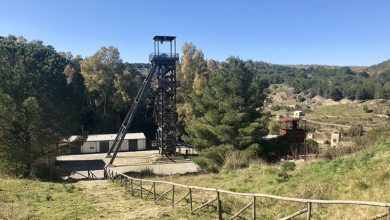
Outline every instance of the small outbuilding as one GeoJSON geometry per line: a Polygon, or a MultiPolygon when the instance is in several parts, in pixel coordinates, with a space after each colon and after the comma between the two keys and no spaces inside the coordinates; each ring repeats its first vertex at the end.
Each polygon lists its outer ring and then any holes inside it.
{"type": "Polygon", "coordinates": [[[293,117],[298,118],[303,117],[305,115],[303,111],[294,111],[293,113],[293,117]]]}
{"type": "MultiPolygon", "coordinates": [[[[107,153],[110,147],[113,143],[116,137],[116,134],[97,134],[93,135],[89,135],[85,141],[80,147],[79,153],[83,154],[90,153],[107,153]]],[[[146,150],[146,139],[144,133],[127,133],[120,147],[119,151],[131,151],[146,150]]],[[[72,142],[78,139],[81,136],[72,136],[69,138],[69,142],[72,142]]]]}
{"type": "Polygon", "coordinates": [[[337,131],[333,132],[331,134],[331,139],[330,144],[331,142],[331,147],[337,147],[341,140],[341,133],[337,131]]]}

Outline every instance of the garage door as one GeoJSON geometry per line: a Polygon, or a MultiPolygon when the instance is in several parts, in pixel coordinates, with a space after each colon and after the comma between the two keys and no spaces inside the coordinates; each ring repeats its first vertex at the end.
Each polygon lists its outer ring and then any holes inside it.
{"type": "Polygon", "coordinates": [[[107,141],[101,141],[103,142],[99,142],[100,152],[103,153],[107,153],[109,149],[109,142],[107,141]]]}
{"type": "Polygon", "coordinates": [[[129,145],[129,151],[137,151],[138,149],[138,141],[136,140],[130,140],[128,141],[129,145]]]}

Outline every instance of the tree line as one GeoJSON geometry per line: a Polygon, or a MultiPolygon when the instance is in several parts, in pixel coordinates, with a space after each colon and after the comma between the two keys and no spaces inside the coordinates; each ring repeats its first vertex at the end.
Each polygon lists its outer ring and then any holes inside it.
{"type": "MultiPolygon", "coordinates": [[[[28,41],[22,37],[7,36],[9,37],[0,37],[0,171],[19,176],[31,176],[39,159],[53,151],[60,149],[64,139],[74,134],[103,133],[115,133],[127,111],[143,80],[144,76],[132,65],[121,60],[118,49],[111,47],[103,47],[91,56],[84,58],[67,53],[58,52],[51,46],[44,45],[41,41],[28,41]]],[[[153,102],[150,107],[150,97],[141,108],[130,130],[141,130],[151,134],[155,126],[152,118],[153,110],[153,102]]]]}

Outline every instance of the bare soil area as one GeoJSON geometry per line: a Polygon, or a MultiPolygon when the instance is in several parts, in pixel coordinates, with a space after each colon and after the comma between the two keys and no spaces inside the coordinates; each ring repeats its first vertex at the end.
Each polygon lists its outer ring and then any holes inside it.
{"type": "Polygon", "coordinates": [[[76,186],[82,190],[82,191],[95,202],[91,205],[100,213],[100,217],[104,219],[158,219],[162,212],[172,209],[170,207],[166,207],[159,205],[155,205],[153,201],[146,201],[136,197],[133,197],[126,192],[123,188],[117,187],[109,181],[105,180],[91,180],[89,181],[80,181],[76,183],[76,186]]]}

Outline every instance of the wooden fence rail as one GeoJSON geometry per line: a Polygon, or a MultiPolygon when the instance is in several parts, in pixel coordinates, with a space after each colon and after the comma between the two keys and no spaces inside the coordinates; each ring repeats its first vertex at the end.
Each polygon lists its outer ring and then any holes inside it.
{"type": "Polygon", "coordinates": [[[220,195],[222,193],[239,196],[244,196],[252,198],[252,201],[236,213],[234,213],[230,219],[238,218],[243,212],[252,207],[252,219],[256,219],[256,197],[283,201],[301,203],[306,205],[306,207],[292,214],[280,219],[289,220],[306,213],[306,219],[311,220],[313,209],[313,204],[334,204],[343,205],[347,204],[352,205],[366,206],[381,207],[385,209],[384,212],[368,218],[374,220],[387,217],[387,220],[390,220],[390,203],[365,201],[343,200],[323,200],[309,199],[295,198],[273,195],[258,193],[246,193],[234,192],[226,190],[195,186],[185,185],[172,182],[157,180],[151,180],[131,177],[106,166],[104,169],[104,177],[118,182],[127,189],[129,184],[131,193],[134,197],[134,192],[138,190],[141,198],[144,198],[144,192],[147,192],[145,199],[147,199],[149,195],[153,195],[153,201],[156,203],[164,198],[167,200],[171,200],[171,205],[173,206],[184,200],[188,197],[190,208],[190,212],[193,213],[203,208],[216,202],[217,218],[222,219],[223,210],[220,195]],[[208,201],[195,208],[193,206],[193,190],[197,190],[211,192],[215,193],[215,198],[208,201]],[[175,202],[175,188],[183,188],[188,190],[189,192],[175,202]],[[156,184],[161,184],[168,185],[170,188],[160,194],[157,193],[156,188],[156,184]],[[150,189],[144,188],[142,183],[148,183],[152,185],[150,189]]]}

